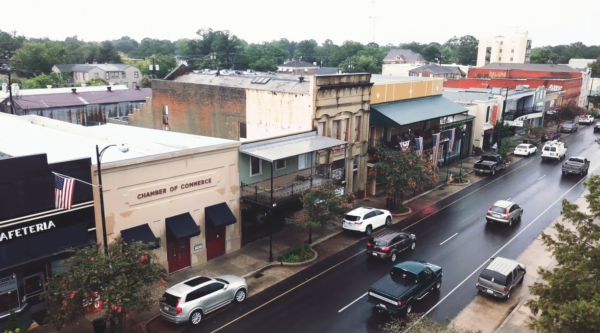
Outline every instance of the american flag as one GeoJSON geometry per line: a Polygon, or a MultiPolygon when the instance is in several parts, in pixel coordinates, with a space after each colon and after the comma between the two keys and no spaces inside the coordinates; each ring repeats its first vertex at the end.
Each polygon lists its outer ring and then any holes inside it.
{"type": "Polygon", "coordinates": [[[448,147],[448,151],[452,151],[455,139],[455,128],[452,128],[450,133],[450,137],[448,147]]]}
{"type": "Polygon", "coordinates": [[[409,148],[410,146],[410,140],[408,141],[400,142],[399,145],[400,149],[404,151],[405,150],[409,148]]]}
{"type": "Polygon", "coordinates": [[[433,145],[432,158],[432,162],[435,164],[437,164],[438,159],[438,155],[440,140],[440,133],[435,133],[437,134],[433,134],[433,145]]]}
{"type": "Polygon", "coordinates": [[[423,149],[423,139],[422,137],[418,137],[416,138],[415,139],[416,148],[416,152],[418,155],[422,155],[423,149]]]}
{"type": "Polygon", "coordinates": [[[69,210],[72,206],[72,202],[74,185],[74,179],[62,177],[55,174],[55,208],[61,208],[69,210]]]}

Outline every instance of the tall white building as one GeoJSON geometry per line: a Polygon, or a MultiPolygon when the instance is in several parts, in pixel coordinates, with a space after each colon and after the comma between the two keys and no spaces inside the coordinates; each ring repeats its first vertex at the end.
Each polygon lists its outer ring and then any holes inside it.
{"type": "Polygon", "coordinates": [[[531,40],[528,36],[528,32],[520,33],[518,27],[510,27],[505,36],[500,36],[485,38],[480,38],[478,48],[477,67],[485,66],[490,63],[530,63],[531,45],[531,40]]]}

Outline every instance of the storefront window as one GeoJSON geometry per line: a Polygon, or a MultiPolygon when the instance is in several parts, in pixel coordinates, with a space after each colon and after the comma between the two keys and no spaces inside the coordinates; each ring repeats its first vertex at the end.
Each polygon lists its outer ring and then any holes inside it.
{"type": "Polygon", "coordinates": [[[13,275],[9,276],[0,278],[0,315],[4,313],[8,312],[16,308],[20,307],[19,297],[17,289],[17,278],[13,275]]]}

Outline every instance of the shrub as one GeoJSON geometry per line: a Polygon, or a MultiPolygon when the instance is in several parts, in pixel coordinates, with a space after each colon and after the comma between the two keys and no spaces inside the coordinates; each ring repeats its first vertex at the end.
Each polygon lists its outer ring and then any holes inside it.
{"type": "Polygon", "coordinates": [[[282,253],[278,256],[277,260],[281,262],[300,262],[309,260],[313,258],[314,254],[310,252],[311,248],[310,245],[304,245],[303,247],[299,247],[290,249],[282,253]],[[302,254],[304,251],[304,255],[302,254]]]}
{"type": "Polygon", "coordinates": [[[11,311],[9,319],[6,328],[7,333],[12,333],[10,332],[16,333],[20,332],[21,328],[21,325],[16,314],[15,313],[11,311]]]}
{"type": "Polygon", "coordinates": [[[405,213],[409,211],[409,208],[401,203],[394,207],[394,210],[399,212],[401,213],[405,213]]]}
{"type": "Polygon", "coordinates": [[[459,172],[459,174],[455,176],[454,177],[452,182],[455,183],[465,183],[467,179],[466,178],[466,173],[461,169],[459,172]]]}

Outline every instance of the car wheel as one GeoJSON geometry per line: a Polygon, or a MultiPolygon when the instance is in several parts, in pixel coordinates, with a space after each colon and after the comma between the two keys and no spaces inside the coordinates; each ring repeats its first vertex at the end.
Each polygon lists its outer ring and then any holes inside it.
{"type": "Polygon", "coordinates": [[[246,298],[246,290],[242,289],[241,289],[237,291],[235,295],[235,301],[238,303],[242,303],[246,298]]]}
{"type": "Polygon", "coordinates": [[[581,172],[580,171],[579,175],[582,179],[583,176],[583,173],[581,172]]]}
{"type": "Polygon", "coordinates": [[[562,175],[565,176],[566,174],[566,172],[562,172],[562,175]]]}
{"type": "Polygon", "coordinates": [[[390,255],[392,256],[390,257],[392,262],[395,263],[397,259],[397,254],[398,253],[394,252],[390,255]]]}
{"type": "Polygon", "coordinates": [[[195,310],[190,316],[190,323],[194,325],[198,325],[201,322],[202,318],[202,312],[199,310],[195,310]]]}
{"type": "Polygon", "coordinates": [[[493,168],[492,171],[491,175],[494,176],[495,176],[495,172],[496,172],[495,168],[493,168]]]}
{"type": "Polygon", "coordinates": [[[405,310],[405,314],[408,315],[412,312],[412,304],[409,303],[406,307],[405,310]]]}
{"type": "Polygon", "coordinates": [[[392,225],[392,221],[391,217],[387,217],[386,220],[386,222],[385,223],[386,227],[390,227],[392,225]]]}
{"type": "Polygon", "coordinates": [[[435,288],[436,290],[440,290],[442,283],[442,279],[440,278],[436,281],[435,288]]]}
{"type": "Polygon", "coordinates": [[[370,236],[372,233],[372,226],[370,225],[369,224],[366,228],[365,232],[367,236],[370,236]]]}
{"type": "Polygon", "coordinates": [[[505,297],[506,301],[507,300],[510,298],[511,294],[511,290],[510,289],[505,297]]]}
{"type": "Polygon", "coordinates": [[[512,228],[512,219],[509,219],[508,224],[509,229],[511,226],[512,228]]]}
{"type": "Polygon", "coordinates": [[[410,250],[413,251],[414,251],[416,247],[416,243],[417,242],[413,241],[410,247],[410,250]]]}
{"type": "Polygon", "coordinates": [[[522,216],[524,211],[520,211],[522,212],[520,213],[518,219],[519,217],[519,221],[523,220],[522,219],[522,216]]]}
{"type": "Polygon", "coordinates": [[[523,283],[524,277],[526,273],[525,272],[521,278],[518,283],[521,284],[523,283]]]}

